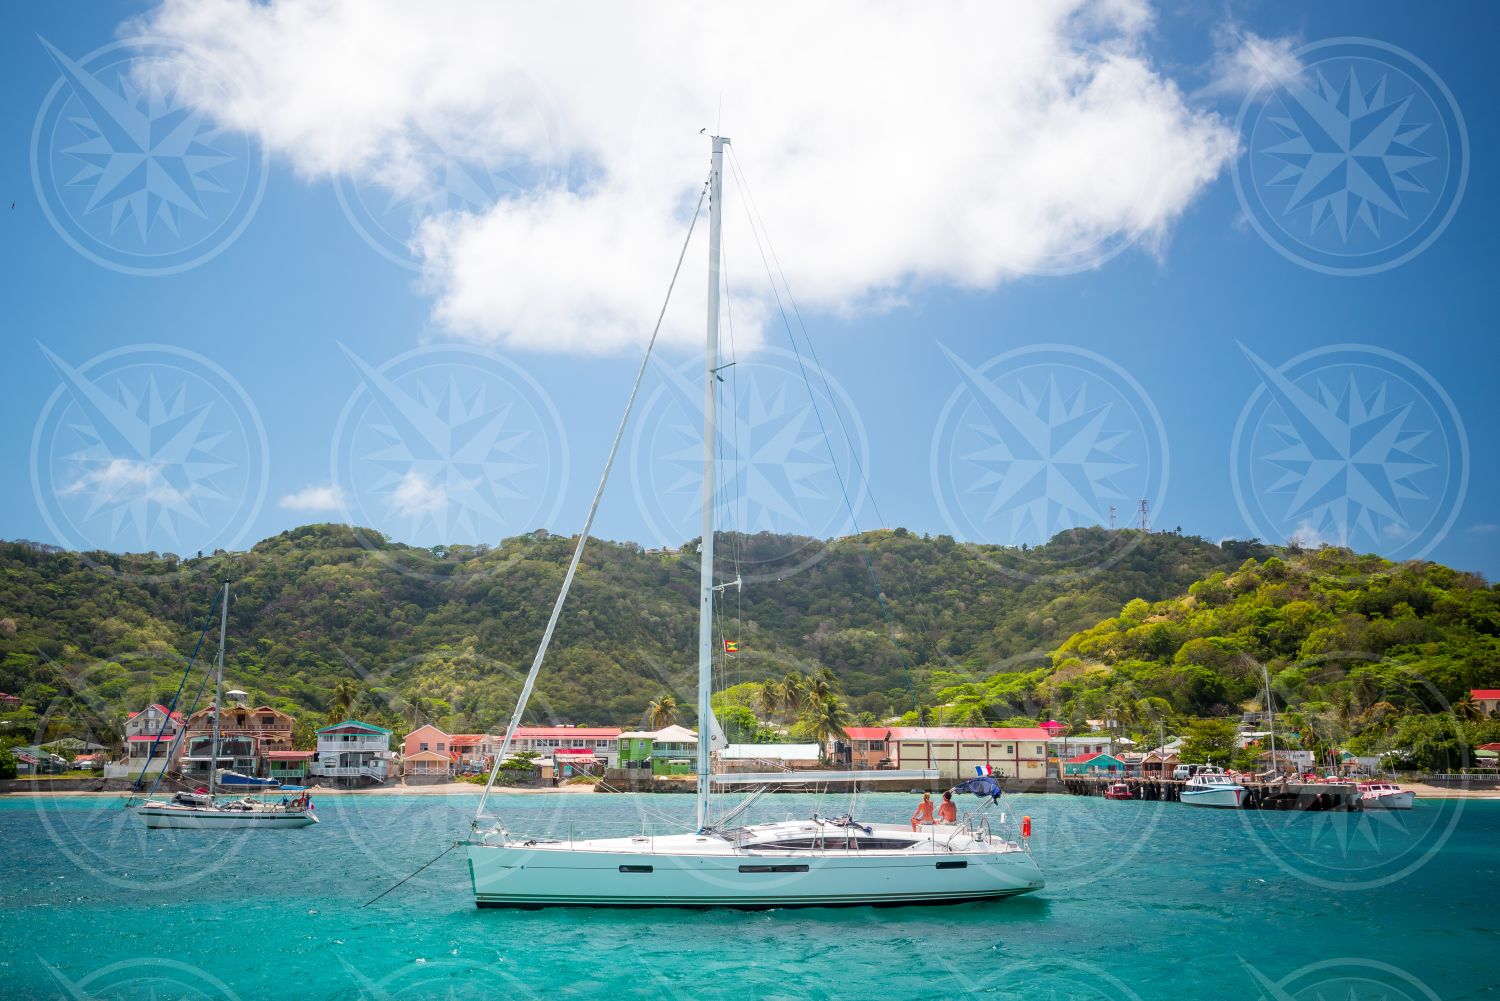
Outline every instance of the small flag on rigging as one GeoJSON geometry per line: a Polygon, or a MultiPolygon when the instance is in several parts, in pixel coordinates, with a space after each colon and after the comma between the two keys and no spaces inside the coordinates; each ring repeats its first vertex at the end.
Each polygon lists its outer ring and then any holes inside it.
{"type": "Polygon", "coordinates": [[[735,640],[726,640],[724,642],[724,649],[726,653],[735,653],[739,652],[739,643],[735,640]]]}

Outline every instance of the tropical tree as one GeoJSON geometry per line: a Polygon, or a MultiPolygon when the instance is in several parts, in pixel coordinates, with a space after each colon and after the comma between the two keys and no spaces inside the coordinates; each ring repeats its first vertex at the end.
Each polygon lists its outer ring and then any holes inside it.
{"type": "Polygon", "coordinates": [[[653,729],[662,729],[671,725],[676,722],[680,709],[679,705],[675,697],[670,694],[664,694],[650,703],[647,712],[649,724],[653,729]]]}
{"type": "Polygon", "coordinates": [[[772,679],[768,679],[758,683],[754,698],[757,708],[768,718],[777,718],[783,704],[783,693],[779,683],[772,679]]]}
{"type": "Polygon", "coordinates": [[[782,708],[788,719],[795,718],[805,705],[804,693],[805,689],[805,682],[801,675],[794,672],[787,672],[780,686],[782,708]]]}
{"type": "Polygon", "coordinates": [[[1201,719],[1193,721],[1188,727],[1180,753],[1180,760],[1186,763],[1215,763],[1226,764],[1230,762],[1236,748],[1236,727],[1231,719],[1201,719]]]}
{"type": "Polygon", "coordinates": [[[843,701],[836,696],[830,695],[816,705],[808,707],[802,718],[807,734],[817,741],[820,748],[820,755],[826,756],[827,745],[833,739],[847,737],[847,727],[853,720],[843,701]]]}
{"type": "Polygon", "coordinates": [[[334,683],[330,708],[328,714],[328,723],[337,723],[351,717],[351,709],[359,693],[359,688],[356,682],[350,678],[339,678],[334,683]]]}

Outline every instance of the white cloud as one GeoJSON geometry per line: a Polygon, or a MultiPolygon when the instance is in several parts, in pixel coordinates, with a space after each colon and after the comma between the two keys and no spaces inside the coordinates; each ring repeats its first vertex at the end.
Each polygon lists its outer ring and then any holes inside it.
{"type": "Polygon", "coordinates": [[[414,471],[408,471],[402,478],[393,493],[393,504],[399,514],[407,516],[415,516],[439,510],[446,506],[448,500],[446,488],[441,484],[436,484],[414,471]]]}
{"type": "Polygon", "coordinates": [[[343,502],[343,495],[341,490],[336,484],[310,485],[300,491],[281,497],[278,505],[284,509],[309,512],[338,510],[343,502]]]}
{"type": "MultiPolygon", "coordinates": [[[[496,161],[521,158],[534,170],[529,190],[482,211],[432,213],[415,238],[439,325],[461,336],[553,351],[611,351],[641,341],[654,319],[706,168],[707,144],[698,130],[718,124],[732,137],[793,289],[804,306],[845,314],[897,305],[911,289],[933,284],[984,290],[1019,275],[1054,270],[1060,258],[1086,268],[1131,242],[1159,251],[1173,223],[1234,152],[1233,131],[1220,116],[1195,109],[1143,53],[1152,13],[1138,0],[933,4],[497,4],[472,0],[422,6],[390,0],[328,0],[322,3],[168,0],[140,25],[224,66],[239,85],[192,95],[219,122],[251,131],[308,177],[347,172],[360,183],[402,189],[431,172],[431,153],[421,136],[442,136],[449,151],[496,161]]],[[[737,340],[754,342],[772,306],[734,181],[727,178],[725,237],[737,340]]],[[[697,343],[704,293],[700,258],[692,257],[664,334],[670,342],[697,343]]]]}
{"type": "Polygon", "coordinates": [[[95,469],[89,471],[62,488],[61,493],[68,496],[89,492],[95,493],[115,504],[133,501],[149,501],[165,505],[177,505],[191,496],[171,485],[157,465],[147,462],[116,458],[95,469]]]}
{"type": "Polygon", "coordinates": [[[1216,53],[1211,70],[1211,79],[1206,89],[1208,93],[1242,96],[1268,85],[1284,83],[1296,77],[1304,68],[1294,52],[1301,44],[1300,39],[1293,37],[1267,38],[1231,27],[1221,30],[1216,40],[1216,53]]]}

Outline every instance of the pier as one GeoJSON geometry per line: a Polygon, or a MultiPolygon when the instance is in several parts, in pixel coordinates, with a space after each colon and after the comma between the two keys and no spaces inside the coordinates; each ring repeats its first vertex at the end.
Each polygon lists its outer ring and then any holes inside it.
{"type": "MultiPolygon", "coordinates": [[[[1266,781],[1240,780],[1239,784],[1246,788],[1241,809],[1309,811],[1354,811],[1362,809],[1360,796],[1355,782],[1323,783],[1284,780],[1266,781]]],[[[1179,802],[1185,780],[1150,778],[1115,778],[1092,776],[1074,776],[1059,780],[1063,791],[1075,795],[1102,796],[1111,785],[1124,784],[1130,791],[1132,800],[1179,802]]]]}

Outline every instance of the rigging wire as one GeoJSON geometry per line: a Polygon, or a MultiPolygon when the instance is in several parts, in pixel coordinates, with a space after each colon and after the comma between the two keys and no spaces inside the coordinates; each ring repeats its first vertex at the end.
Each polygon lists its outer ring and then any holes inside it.
{"type": "MultiPolygon", "coordinates": [[[[911,669],[899,642],[887,599],[869,556],[868,547],[861,537],[857,518],[845,479],[833,451],[832,443],[802,357],[772,266],[772,261],[801,327],[815,364],[822,371],[795,300],[760,216],[735,152],[731,146],[730,167],[749,219],[751,231],[769,279],[778,310],[801,375],[847,510],[854,528],[859,553],[881,612],[893,647],[903,670],[903,678],[921,724],[921,710],[911,678],[911,669]]],[[[833,412],[848,445],[851,458],[863,484],[864,491],[882,524],[884,520],[868,477],[863,468],[833,393],[829,387],[828,395],[833,412]]]]}
{"type": "MultiPolygon", "coordinates": [[[[202,630],[185,667],[177,689],[166,708],[168,712],[164,718],[155,740],[153,740],[141,773],[142,780],[155,755],[156,749],[165,733],[182,692],[208,632],[212,626],[214,614],[222,598],[222,591],[218,591],[211,605],[202,630]]],[[[153,795],[165,770],[156,779],[147,795],[153,795]]],[[[207,681],[203,682],[192,704],[194,709],[207,681]]],[[[181,734],[186,730],[185,725],[177,736],[170,743],[175,747],[181,734]]],[[[128,806],[134,799],[134,789],[123,805],[128,806]]]]}
{"type": "Polygon", "coordinates": [[[689,245],[712,180],[711,175],[704,183],[660,311],[640,365],[576,546],[532,664],[525,679],[500,750],[496,756],[470,829],[476,829],[513,739],[515,731],[521,721],[585,548],[590,531],[640,389],[689,245]]]}

